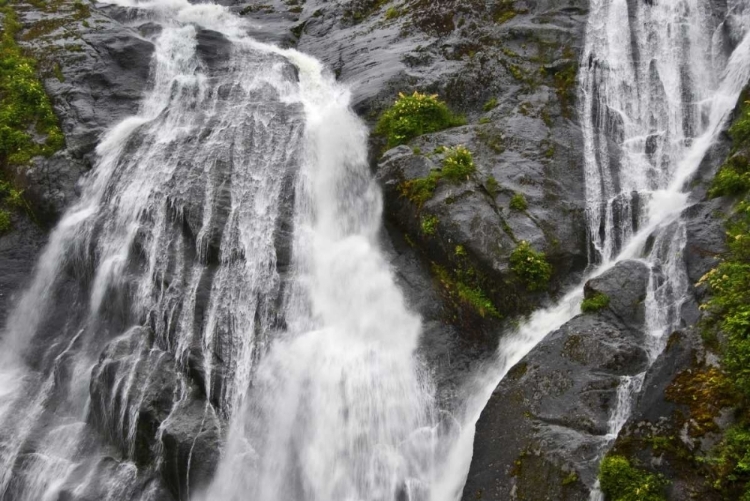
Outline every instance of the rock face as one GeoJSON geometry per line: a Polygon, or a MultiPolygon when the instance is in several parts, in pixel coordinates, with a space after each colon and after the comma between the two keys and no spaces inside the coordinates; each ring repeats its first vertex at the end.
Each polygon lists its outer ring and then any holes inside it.
{"type": "Polygon", "coordinates": [[[608,307],[595,313],[579,315],[548,336],[508,374],[495,390],[477,425],[472,463],[462,499],[504,500],[513,498],[535,500],[584,500],[596,477],[596,460],[601,451],[611,414],[617,405],[618,387],[623,377],[636,375],[645,370],[647,361],[642,330],[643,306],[649,274],[646,264],[627,260],[586,284],[588,289],[600,291],[621,290],[623,301],[611,301],[608,307]]]}
{"type": "Polygon", "coordinates": [[[176,500],[188,500],[190,491],[196,492],[210,481],[218,463],[222,434],[220,420],[199,389],[181,374],[172,355],[154,344],[153,333],[143,328],[134,328],[105,347],[96,367],[92,370],[91,387],[92,410],[91,417],[94,425],[105,432],[110,442],[117,444],[124,456],[132,458],[139,467],[147,469],[157,463],[161,453],[164,459],[161,472],[165,483],[176,500]]]}

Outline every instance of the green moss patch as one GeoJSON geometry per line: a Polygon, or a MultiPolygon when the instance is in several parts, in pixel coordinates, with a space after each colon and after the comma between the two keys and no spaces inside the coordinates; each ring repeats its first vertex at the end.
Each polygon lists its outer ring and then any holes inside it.
{"type": "Polygon", "coordinates": [[[440,150],[445,153],[442,169],[433,169],[426,177],[409,180],[402,182],[399,187],[401,194],[419,207],[432,198],[439,182],[443,179],[456,183],[467,180],[476,170],[471,152],[466,148],[462,146],[440,150]]]}
{"type": "Polygon", "coordinates": [[[609,305],[610,301],[609,296],[600,292],[595,292],[592,296],[587,298],[582,301],[581,306],[581,311],[584,313],[591,313],[599,311],[605,308],[609,305]]]}

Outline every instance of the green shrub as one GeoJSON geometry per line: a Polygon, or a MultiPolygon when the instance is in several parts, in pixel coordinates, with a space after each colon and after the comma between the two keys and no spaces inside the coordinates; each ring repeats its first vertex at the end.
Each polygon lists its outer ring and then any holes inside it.
{"type": "Polygon", "coordinates": [[[709,194],[711,197],[739,195],[750,190],[750,162],[744,154],[736,154],[729,159],[721,168],[714,179],[709,194]]]}
{"type": "Polygon", "coordinates": [[[523,194],[517,193],[511,198],[510,205],[510,209],[517,211],[523,211],[527,210],[528,206],[527,202],[523,194]]]}
{"type": "Polygon", "coordinates": [[[439,223],[439,219],[433,215],[430,215],[422,217],[420,226],[423,234],[427,236],[432,236],[437,232],[437,228],[439,223]]]}
{"type": "Polygon", "coordinates": [[[466,148],[462,146],[449,149],[443,162],[442,176],[454,182],[458,182],[466,180],[470,175],[474,173],[476,169],[471,152],[466,148]]]}
{"type": "Polygon", "coordinates": [[[583,300],[581,304],[581,311],[584,313],[590,313],[595,312],[601,310],[605,308],[609,305],[610,301],[609,296],[600,292],[595,292],[592,296],[583,300]]]}
{"type": "Polygon", "coordinates": [[[487,103],[486,102],[483,108],[485,112],[488,112],[492,110],[498,106],[498,102],[496,98],[492,97],[487,103]]]}
{"type": "Polygon", "coordinates": [[[0,40],[0,165],[28,163],[32,157],[40,155],[50,155],[63,146],[63,136],[49,100],[36,74],[34,60],[23,55],[15,40],[15,36],[20,28],[17,16],[11,7],[2,7],[0,11],[4,17],[3,22],[3,30],[0,40]],[[47,138],[43,143],[36,141],[32,131],[47,138]]]}
{"type": "Polygon", "coordinates": [[[533,250],[528,242],[522,240],[517,248],[513,251],[510,257],[511,270],[525,283],[526,288],[530,291],[536,291],[544,289],[548,284],[552,274],[552,267],[547,261],[544,253],[533,250]]]}
{"type": "Polygon", "coordinates": [[[654,474],[633,467],[625,457],[614,455],[609,455],[604,458],[600,464],[599,477],[601,489],[608,501],[662,501],[666,500],[664,491],[668,483],[661,475],[654,474]]]}
{"type": "Polygon", "coordinates": [[[421,135],[440,131],[451,127],[466,124],[465,119],[452,113],[445,103],[439,100],[436,95],[426,95],[415,91],[413,95],[400,94],[394,105],[382,114],[375,129],[375,133],[387,137],[387,146],[391,148],[406,143],[412,139],[421,135]]]}

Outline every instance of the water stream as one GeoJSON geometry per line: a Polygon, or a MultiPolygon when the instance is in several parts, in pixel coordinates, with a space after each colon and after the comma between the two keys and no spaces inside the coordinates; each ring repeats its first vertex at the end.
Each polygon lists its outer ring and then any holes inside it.
{"type": "MultiPolygon", "coordinates": [[[[175,0],[138,1],[138,20],[160,23],[152,65],[152,84],[136,114],[114,127],[97,146],[97,161],[79,199],[54,229],[27,288],[3,329],[0,366],[0,498],[7,501],[85,499],[156,501],[164,496],[152,474],[161,466],[184,409],[196,409],[200,433],[216,422],[227,443],[213,482],[199,485],[187,479],[180,486],[180,499],[448,501],[459,498],[471,458],[475,423],[497,382],[540,341],[579,312],[581,286],[501,339],[496,358],[462,394],[470,395],[456,416],[438,411],[431,378],[415,354],[421,332],[420,318],[409,311],[377,244],[383,201],[367,165],[367,130],[350,108],[350,93],[313,57],[257,42],[246,35],[248,24],[222,6],[175,0]],[[156,400],[167,410],[154,418],[156,444],[144,451],[140,437],[147,414],[136,410],[156,400]],[[138,466],[143,457],[158,458],[150,470],[138,466]]],[[[722,129],[750,72],[749,8],[741,0],[730,0],[727,17],[718,21],[702,0],[648,3],[619,0],[592,0],[580,77],[581,117],[584,131],[587,211],[593,277],[623,259],[643,259],[652,270],[646,307],[651,361],[662,351],[666,334],[679,324],[681,305],[689,288],[682,259],[686,231],[679,215],[689,202],[684,188],[722,129]]],[[[624,378],[603,448],[618,434],[644,377],[624,378]]],[[[188,448],[188,466],[199,461],[195,438],[188,448]]]]}

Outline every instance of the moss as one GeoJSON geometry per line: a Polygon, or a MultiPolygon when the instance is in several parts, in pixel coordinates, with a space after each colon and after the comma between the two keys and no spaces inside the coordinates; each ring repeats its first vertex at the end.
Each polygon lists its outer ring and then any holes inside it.
{"type": "Polygon", "coordinates": [[[9,211],[4,209],[0,209],[0,234],[5,233],[10,230],[11,226],[11,216],[9,211]]]}
{"type": "Polygon", "coordinates": [[[435,190],[440,179],[441,175],[439,171],[433,170],[425,177],[406,181],[400,184],[399,188],[402,195],[409,199],[413,203],[419,207],[432,198],[435,190]]]}
{"type": "Polygon", "coordinates": [[[563,117],[571,119],[574,108],[576,97],[576,92],[577,64],[571,63],[555,73],[553,78],[558,99],[563,117]]]}
{"type": "Polygon", "coordinates": [[[403,12],[399,9],[395,7],[391,7],[389,8],[388,8],[385,14],[385,19],[388,20],[392,20],[397,18],[401,16],[403,12]]]}
{"type": "Polygon", "coordinates": [[[420,228],[423,235],[427,236],[431,236],[436,234],[439,222],[439,220],[436,216],[432,215],[423,216],[420,223],[420,228]]]}
{"type": "Polygon", "coordinates": [[[593,295],[583,300],[581,304],[581,311],[584,313],[591,313],[599,311],[609,306],[610,300],[609,296],[600,292],[595,292],[593,295]]]}
{"type": "Polygon", "coordinates": [[[528,207],[528,204],[523,194],[519,193],[515,193],[510,201],[510,209],[516,211],[526,211],[528,207]]]}
{"type": "Polygon", "coordinates": [[[499,184],[494,176],[490,175],[485,181],[484,186],[490,196],[494,199],[497,195],[499,191],[499,184]]]}
{"type": "Polygon", "coordinates": [[[521,241],[511,255],[510,260],[511,270],[521,279],[528,291],[536,291],[543,290],[548,284],[551,278],[552,272],[552,267],[547,261],[544,253],[535,251],[527,241],[521,241]]]}
{"type": "Polygon", "coordinates": [[[483,110],[486,112],[492,111],[494,109],[498,106],[498,102],[496,98],[492,97],[489,101],[487,101],[483,107],[483,110]]]}
{"type": "Polygon", "coordinates": [[[485,125],[491,123],[491,119],[488,117],[484,117],[480,118],[478,123],[481,125],[485,125]]]}
{"type": "Polygon", "coordinates": [[[566,486],[571,485],[577,482],[578,482],[579,478],[577,472],[573,471],[564,478],[561,485],[566,486]]]}
{"type": "Polygon", "coordinates": [[[614,455],[607,455],[600,464],[599,476],[601,488],[608,501],[666,501],[665,490],[668,484],[664,477],[632,466],[629,460],[622,456],[614,455]]]}
{"type": "Polygon", "coordinates": [[[421,94],[416,91],[411,95],[400,94],[394,105],[382,114],[375,129],[375,133],[386,137],[389,148],[404,144],[414,138],[424,134],[437,132],[448,128],[466,124],[466,119],[451,112],[445,103],[439,100],[436,95],[421,94]]]}
{"type": "Polygon", "coordinates": [[[505,141],[501,132],[497,129],[488,125],[476,129],[476,135],[480,142],[498,154],[505,152],[505,141]]]}
{"type": "Polygon", "coordinates": [[[715,420],[720,414],[722,409],[733,405],[737,401],[732,392],[731,383],[722,370],[716,367],[696,367],[682,371],[665,391],[666,400],[687,406],[689,410],[688,431],[692,437],[700,437],[709,432],[718,431],[719,427],[715,420]]]}

